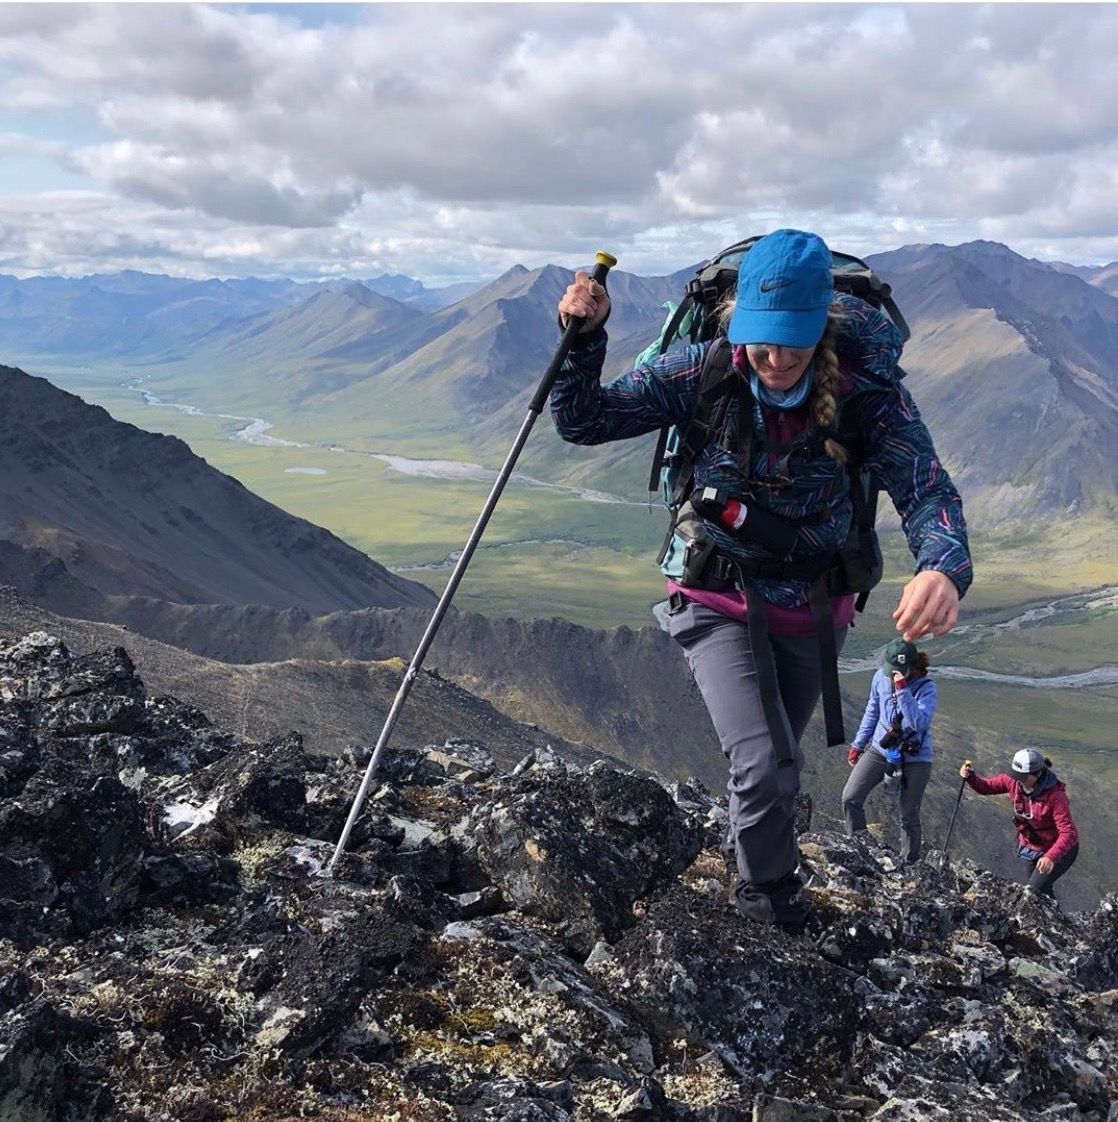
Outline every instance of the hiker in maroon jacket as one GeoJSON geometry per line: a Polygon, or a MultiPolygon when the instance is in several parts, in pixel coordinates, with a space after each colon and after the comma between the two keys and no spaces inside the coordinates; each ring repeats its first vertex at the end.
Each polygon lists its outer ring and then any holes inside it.
{"type": "Polygon", "coordinates": [[[1015,826],[1018,832],[1018,856],[1029,865],[1028,892],[1053,896],[1052,884],[1074,864],[1079,849],[1077,829],[1072,818],[1064,784],[1058,780],[1051,768],[1051,761],[1034,749],[1021,749],[1013,757],[1011,768],[1013,774],[999,774],[986,778],[979,776],[967,762],[961,766],[960,774],[971,788],[981,795],[1009,794],[1012,800],[1015,826]]]}

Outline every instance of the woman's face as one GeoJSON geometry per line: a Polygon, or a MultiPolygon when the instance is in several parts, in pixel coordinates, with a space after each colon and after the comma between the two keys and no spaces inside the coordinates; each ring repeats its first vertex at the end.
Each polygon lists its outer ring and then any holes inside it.
{"type": "Polygon", "coordinates": [[[1025,790],[1031,792],[1036,786],[1040,778],[1038,775],[1030,773],[1022,777],[1020,781],[1025,790]]]}
{"type": "Polygon", "coordinates": [[[792,388],[804,373],[813,358],[818,344],[805,348],[796,348],[764,343],[747,345],[746,350],[748,361],[763,385],[770,390],[784,391],[792,388]]]}

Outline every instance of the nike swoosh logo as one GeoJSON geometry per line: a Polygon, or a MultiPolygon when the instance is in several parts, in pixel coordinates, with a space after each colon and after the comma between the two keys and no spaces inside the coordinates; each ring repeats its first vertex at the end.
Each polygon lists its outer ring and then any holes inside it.
{"type": "Polygon", "coordinates": [[[760,285],[760,290],[763,294],[795,283],[790,279],[779,281],[763,281],[760,285]]]}

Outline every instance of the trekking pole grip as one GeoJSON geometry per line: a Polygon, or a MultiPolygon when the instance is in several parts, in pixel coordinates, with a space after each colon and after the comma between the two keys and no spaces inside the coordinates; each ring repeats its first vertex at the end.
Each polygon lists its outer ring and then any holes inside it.
{"type": "MultiPolygon", "coordinates": [[[[583,317],[570,316],[555,354],[545,373],[529,406],[530,412],[539,415],[543,409],[554,382],[583,324],[583,317]]],[[[590,278],[600,284],[604,285],[608,272],[617,262],[617,258],[605,251],[597,251],[595,255],[596,263],[591,272],[590,278]]]]}

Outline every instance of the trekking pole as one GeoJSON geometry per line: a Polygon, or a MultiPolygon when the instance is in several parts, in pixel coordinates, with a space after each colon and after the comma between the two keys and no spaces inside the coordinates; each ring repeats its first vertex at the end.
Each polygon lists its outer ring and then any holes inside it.
{"type": "MultiPolygon", "coordinates": [[[[947,852],[954,824],[958,811],[960,805],[963,792],[966,786],[966,777],[964,777],[961,783],[954,810],[950,820],[949,827],[943,849],[940,865],[941,870],[945,868],[947,863],[947,852]]],[[[972,761],[968,759],[964,761],[964,765],[971,765],[972,761]]]]}
{"type": "MultiPolygon", "coordinates": [[[[387,717],[327,869],[330,874],[343,853],[391,733],[438,629],[538,415],[542,412],[555,380],[583,322],[581,317],[570,316],[557,349],[532,399],[526,416],[447,584],[408,668],[387,717]]],[[[595,281],[603,285],[610,268],[616,264],[616,257],[599,250],[595,256],[596,263],[589,276],[595,281]]]]}

